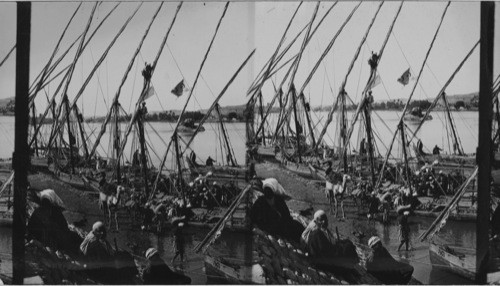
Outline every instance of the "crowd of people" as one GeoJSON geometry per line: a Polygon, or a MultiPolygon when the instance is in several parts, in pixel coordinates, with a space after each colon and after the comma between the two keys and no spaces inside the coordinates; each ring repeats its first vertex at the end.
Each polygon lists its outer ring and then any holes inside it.
{"type": "MultiPolygon", "coordinates": [[[[317,210],[309,224],[305,227],[292,218],[285,200],[290,197],[276,179],[269,178],[263,181],[257,180],[252,181],[255,189],[260,190],[261,195],[256,200],[251,209],[250,217],[253,224],[268,233],[292,241],[299,242],[302,247],[308,254],[313,264],[320,269],[336,273],[344,273],[351,270],[358,264],[359,260],[355,245],[348,239],[341,238],[338,232],[335,234],[331,231],[329,222],[326,212],[322,210],[317,210]]],[[[383,282],[389,284],[407,284],[413,272],[413,267],[407,264],[396,261],[385,248],[378,237],[374,236],[368,241],[368,245],[372,250],[367,259],[367,270],[383,282]]],[[[406,245],[406,250],[409,250],[409,228],[408,219],[409,211],[401,212],[399,220],[401,246],[406,245]]]]}
{"type": "Polygon", "coordinates": [[[418,196],[426,196],[438,198],[441,196],[449,195],[453,195],[455,191],[467,178],[458,171],[453,171],[449,173],[444,173],[442,170],[436,173],[435,169],[432,167],[424,167],[419,171],[415,171],[412,182],[413,186],[416,191],[418,196]]]}
{"type": "MultiPolygon", "coordinates": [[[[63,214],[65,207],[63,202],[53,189],[47,189],[39,192],[30,188],[30,198],[37,206],[28,220],[27,229],[27,240],[36,240],[46,247],[47,251],[52,252],[62,259],[67,255],[71,255],[75,259],[83,262],[85,271],[91,278],[105,284],[130,284],[133,278],[139,274],[133,256],[129,253],[111,245],[107,237],[107,229],[104,223],[97,220],[83,239],[76,231],[71,231],[63,214]]],[[[146,266],[141,276],[143,284],[190,284],[191,279],[184,275],[172,271],[154,248],[150,248],[145,253],[146,266]]],[[[184,253],[182,237],[182,221],[175,234],[176,239],[175,248],[176,254],[183,260],[184,253]]]]}

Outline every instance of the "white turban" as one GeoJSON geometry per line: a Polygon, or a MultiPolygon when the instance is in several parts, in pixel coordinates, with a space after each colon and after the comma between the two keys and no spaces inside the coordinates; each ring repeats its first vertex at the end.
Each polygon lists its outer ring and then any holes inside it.
{"type": "Polygon", "coordinates": [[[281,184],[274,178],[269,178],[262,181],[263,185],[263,189],[267,187],[271,189],[275,195],[283,197],[285,200],[289,200],[292,198],[291,197],[285,190],[281,184]]]}
{"type": "Polygon", "coordinates": [[[50,189],[45,189],[39,193],[40,199],[47,199],[52,205],[62,207],[60,208],[66,209],[66,208],[63,202],[60,198],[55,192],[54,190],[50,189]]]}

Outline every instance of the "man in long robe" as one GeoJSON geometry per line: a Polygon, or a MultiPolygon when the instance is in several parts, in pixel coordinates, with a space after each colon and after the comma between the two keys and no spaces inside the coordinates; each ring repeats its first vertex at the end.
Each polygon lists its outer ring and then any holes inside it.
{"type": "Polygon", "coordinates": [[[250,216],[253,223],[264,231],[274,235],[279,235],[298,242],[300,240],[300,236],[304,228],[290,216],[290,212],[284,198],[287,196],[283,188],[275,178],[269,178],[263,181],[263,186],[261,191],[264,195],[258,198],[253,205],[250,211],[250,216]]]}
{"type": "Polygon", "coordinates": [[[347,239],[336,239],[328,227],[328,219],[326,214],[323,210],[319,210],[314,214],[314,218],[309,224],[302,234],[301,241],[309,253],[312,261],[318,268],[338,273],[344,271],[350,271],[359,261],[355,248],[355,247],[351,241],[347,239]]]}
{"type": "Polygon", "coordinates": [[[154,248],[150,248],[146,251],[145,256],[149,263],[148,267],[144,269],[142,277],[144,284],[149,285],[170,285],[191,284],[191,278],[177,273],[171,270],[165,262],[160,256],[159,252],[154,248]]]}
{"type": "Polygon", "coordinates": [[[414,268],[408,264],[396,261],[383,245],[379,237],[373,236],[368,240],[368,245],[373,251],[367,256],[366,267],[368,272],[385,284],[407,284],[411,279],[414,268]]]}

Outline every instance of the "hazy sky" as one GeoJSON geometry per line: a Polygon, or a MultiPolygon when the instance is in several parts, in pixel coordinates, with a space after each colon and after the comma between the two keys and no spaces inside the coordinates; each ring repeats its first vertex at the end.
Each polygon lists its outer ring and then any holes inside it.
{"type": "MultiPolygon", "coordinates": [[[[257,52],[222,98],[221,105],[235,105],[246,103],[246,92],[252,80],[273,52],[298,2],[232,2],[229,7],[195,90],[189,109],[207,108],[250,52],[255,48],[257,52]]],[[[177,98],[169,91],[183,78],[191,87],[226,2],[185,2],[180,12],[159,62],[152,81],[158,96],[147,100],[149,111],[183,108],[187,96],[177,98]]],[[[379,71],[383,84],[374,88],[375,100],[383,100],[408,97],[414,82],[404,87],[395,80],[409,67],[416,78],[447,2],[405,2],[379,66],[379,71]]],[[[479,38],[480,20],[480,2],[452,2],[430,55],[420,83],[414,94],[415,99],[434,98],[454,70],[479,38]]],[[[79,103],[86,116],[105,115],[110,101],[115,94],[135,49],[159,3],[146,1],[114,46],[85,91],[79,103]]],[[[380,2],[364,2],[342,32],[305,91],[306,96],[313,105],[331,105],[364,33],[380,2]]],[[[78,7],[78,2],[41,2],[32,4],[31,79],[35,78],[47,61],[72,13],[78,7]]],[[[141,71],[145,62],[152,62],[171,21],[178,3],[167,1],[163,6],[147,38],[122,90],[119,102],[129,111],[137,99],[142,85],[141,71]]],[[[78,62],[68,92],[69,98],[73,98],[94,65],[114,36],[140,2],[123,2],[98,32],[78,62]]],[[[385,2],[347,82],[346,90],[352,98],[358,98],[367,80],[369,69],[367,62],[371,51],[379,50],[400,2],[385,2]]],[[[326,19],[305,50],[295,81],[296,85],[300,87],[326,46],[357,2],[339,2],[326,19]]],[[[447,89],[447,94],[460,94],[478,91],[479,77],[479,47],[447,89]]],[[[16,4],[12,2],[1,2],[0,10],[0,60],[6,55],[15,42],[16,4]]],[[[84,29],[94,3],[85,2],[68,30],[57,55],[61,54],[84,29]]],[[[15,53],[0,69],[0,98],[14,97],[15,75],[15,53]]],[[[308,2],[303,4],[288,34],[286,45],[311,18],[316,2],[308,2]]],[[[106,2],[98,7],[91,30],[116,3],[106,2]]],[[[42,92],[36,99],[38,111],[42,112],[48,102],[42,92]]],[[[496,24],[495,55],[500,55],[500,25],[496,24]]],[[[273,95],[272,83],[268,83],[263,90],[267,103],[273,95]]],[[[334,2],[321,2],[317,21],[334,2]]],[[[59,70],[71,62],[77,49],[73,48],[60,66],[59,70]]],[[[285,59],[297,52],[302,41],[301,36],[285,59]]],[[[59,83],[55,81],[45,90],[50,97],[59,83]]],[[[500,56],[495,58],[495,77],[500,73],[500,56]]],[[[273,80],[279,85],[284,72],[280,72],[273,80]]],[[[500,6],[496,6],[496,18],[500,20],[500,6]]]]}

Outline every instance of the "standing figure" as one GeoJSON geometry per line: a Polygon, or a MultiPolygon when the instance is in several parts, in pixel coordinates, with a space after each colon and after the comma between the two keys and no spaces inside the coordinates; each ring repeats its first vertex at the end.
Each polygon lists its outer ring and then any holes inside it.
{"type": "Polygon", "coordinates": [[[404,211],[403,215],[400,215],[399,220],[400,233],[399,234],[400,240],[400,244],[398,248],[399,252],[401,248],[405,243],[406,247],[406,251],[410,250],[410,245],[409,247],[410,241],[410,229],[408,220],[409,212],[410,211],[404,211]]]}
{"type": "Polygon", "coordinates": [[[209,156],[206,161],[206,166],[213,166],[213,163],[216,162],[216,161],[209,156]]]}
{"type": "Polygon", "coordinates": [[[435,146],[433,149],[433,155],[439,155],[440,153],[440,151],[444,150],[442,149],[436,145],[435,146]]]}
{"type": "Polygon", "coordinates": [[[366,152],[366,140],[364,137],[361,141],[360,146],[360,150],[359,152],[361,156],[364,156],[366,152]]]}
{"type": "Polygon", "coordinates": [[[421,140],[419,139],[417,142],[417,147],[419,155],[423,156],[427,154],[423,151],[423,144],[421,140]]]}
{"type": "Polygon", "coordinates": [[[182,263],[184,261],[185,245],[185,240],[183,235],[183,231],[184,223],[180,222],[175,230],[174,235],[174,248],[175,254],[173,258],[172,259],[171,263],[174,263],[175,259],[179,256],[182,263]]]}
{"type": "Polygon", "coordinates": [[[382,220],[384,224],[388,224],[389,222],[389,213],[391,208],[389,200],[390,200],[390,196],[388,196],[388,197],[382,200],[382,209],[383,215],[382,220]]]}
{"type": "Polygon", "coordinates": [[[378,209],[380,204],[380,200],[377,198],[375,193],[373,191],[369,200],[369,210],[367,215],[368,221],[372,221],[371,220],[376,218],[376,214],[378,213],[378,209]]]}
{"type": "Polygon", "coordinates": [[[136,149],[136,150],[133,155],[132,164],[135,168],[135,166],[139,166],[140,164],[140,160],[139,149],[136,149]]]}

